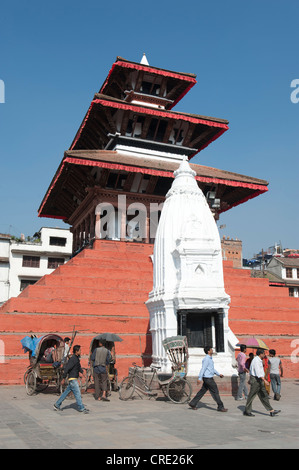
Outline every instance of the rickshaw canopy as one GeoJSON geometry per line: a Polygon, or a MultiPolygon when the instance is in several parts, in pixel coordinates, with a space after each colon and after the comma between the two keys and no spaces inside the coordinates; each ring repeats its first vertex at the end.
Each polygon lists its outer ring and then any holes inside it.
{"type": "Polygon", "coordinates": [[[48,334],[38,338],[31,338],[27,336],[21,340],[21,343],[25,352],[28,352],[28,350],[32,350],[32,356],[38,361],[39,356],[43,353],[47,346],[47,343],[52,340],[56,341],[59,344],[57,345],[63,347],[61,346],[65,343],[64,342],[62,337],[56,334],[48,334]],[[29,340],[30,338],[32,341],[31,343],[29,340]]]}
{"type": "Polygon", "coordinates": [[[164,348],[170,360],[176,369],[184,365],[186,371],[187,368],[188,352],[188,344],[186,336],[173,336],[171,337],[165,338],[162,342],[164,348]]]}
{"type": "Polygon", "coordinates": [[[187,352],[188,348],[187,337],[185,336],[173,336],[171,337],[165,338],[162,342],[164,348],[166,352],[174,348],[185,348],[187,352]]]}

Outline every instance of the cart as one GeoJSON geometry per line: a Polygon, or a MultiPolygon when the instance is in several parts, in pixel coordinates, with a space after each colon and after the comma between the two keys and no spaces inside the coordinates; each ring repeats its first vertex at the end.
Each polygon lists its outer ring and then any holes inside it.
{"type": "Polygon", "coordinates": [[[25,373],[24,378],[27,394],[31,395],[46,388],[50,385],[55,385],[55,386],[60,394],[63,388],[62,381],[63,383],[62,374],[62,362],[64,354],[64,343],[63,338],[55,334],[49,334],[39,338],[35,349],[31,355],[31,363],[25,373]],[[49,350],[49,348],[52,348],[51,355],[51,363],[49,360],[45,360],[45,352],[49,350]]]}
{"type": "Polygon", "coordinates": [[[158,374],[159,367],[153,365],[150,367],[151,371],[151,378],[148,384],[148,382],[145,369],[134,364],[130,371],[129,376],[124,378],[121,383],[119,393],[121,400],[127,400],[133,397],[135,390],[139,396],[145,395],[150,398],[158,396],[157,390],[161,389],[166,397],[174,403],[179,404],[187,403],[190,399],[192,392],[192,386],[186,377],[187,373],[188,349],[187,339],[185,336],[167,337],[162,343],[172,365],[172,372],[168,378],[164,378],[165,374],[158,374]],[[158,389],[153,386],[157,382],[158,389]]]}
{"type": "Polygon", "coordinates": [[[86,370],[85,380],[85,384],[82,384],[82,389],[86,392],[93,382],[93,367],[91,357],[98,344],[98,342],[101,338],[106,348],[111,352],[111,358],[109,363],[107,367],[108,379],[108,394],[112,391],[116,391],[119,389],[118,382],[118,374],[117,370],[115,366],[116,361],[115,346],[115,341],[122,341],[122,339],[117,335],[109,333],[103,333],[94,337],[91,342],[89,352],[88,368],[86,370]]]}

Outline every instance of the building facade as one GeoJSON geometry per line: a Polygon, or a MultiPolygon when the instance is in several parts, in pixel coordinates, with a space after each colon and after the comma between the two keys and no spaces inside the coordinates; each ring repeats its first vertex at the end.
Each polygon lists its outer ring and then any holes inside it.
{"type": "Polygon", "coordinates": [[[223,236],[221,240],[222,254],[222,259],[228,261],[232,261],[235,268],[242,268],[242,242],[241,240],[223,236]]]}
{"type": "Polygon", "coordinates": [[[299,257],[273,257],[270,261],[267,267],[267,274],[270,281],[270,286],[279,285],[287,288],[289,292],[289,297],[299,297],[299,257]]]}
{"type": "Polygon", "coordinates": [[[10,242],[11,236],[6,234],[0,234],[0,305],[9,298],[9,269],[10,247],[10,242]]]}
{"type": "Polygon", "coordinates": [[[69,229],[42,227],[36,237],[32,241],[20,240],[16,240],[9,236],[0,236],[0,266],[1,270],[0,285],[0,302],[3,303],[12,297],[16,297],[29,285],[33,285],[42,277],[46,274],[49,274],[60,265],[69,260],[72,254],[72,234],[69,229]]]}

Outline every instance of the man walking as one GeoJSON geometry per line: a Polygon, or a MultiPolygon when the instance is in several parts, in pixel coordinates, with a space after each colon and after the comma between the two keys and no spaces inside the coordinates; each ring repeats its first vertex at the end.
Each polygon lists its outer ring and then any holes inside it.
{"type": "Polygon", "coordinates": [[[64,371],[63,376],[65,379],[68,375],[68,385],[65,391],[61,395],[57,401],[53,406],[56,411],[59,410],[62,403],[68,395],[69,393],[73,392],[78,406],[79,412],[82,412],[86,414],[90,411],[84,407],[82,401],[80,388],[78,382],[79,373],[83,374],[83,369],[81,368],[80,359],[81,349],[80,345],[75,345],[73,348],[73,354],[67,363],[64,367],[64,371]]]}
{"type": "Polygon", "coordinates": [[[246,399],[247,399],[248,393],[247,387],[246,384],[246,373],[250,371],[245,367],[246,358],[246,354],[245,354],[247,349],[245,345],[241,345],[240,348],[240,352],[237,357],[236,359],[238,364],[238,373],[240,381],[239,384],[236,400],[243,400],[243,391],[246,399]]]}
{"type": "Polygon", "coordinates": [[[223,378],[223,375],[216,371],[214,367],[214,362],[212,358],[213,352],[213,348],[209,346],[204,348],[204,351],[206,355],[202,362],[202,367],[199,374],[197,382],[199,385],[203,380],[203,384],[199,392],[195,396],[189,403],[190,408],[197,411],[197,404],[207,391],[209,390],[213,398],[216,402],[218,406],[217,411],[224,412],[228,411],[224,406],[219,394],[218,388],[216,383],[213,377],[215,374],[221,378],[223,378]]]}
{"type": "Polygon", "coordinates": [[[256,353],[256,357],[252,361],[250,367],[250,384],[251,386],[246,405],[243,415],[253,417],[252,410],[252,404],[255,397],[258,396],[265,409],[270,412],[270,416],[274,416],[281,411],[279,410],[274,410],[270,404],[268,395],[265,387],[265,383],[269,383],[265,379],[264,375],[265,375],[263,364],[263,359],[265,355],[265,351],[262,349],[257,349],[256,353]]]}
{"type": "Polygon", "coordinates": [[[269,350],[269,358],[268,360],[270,368],[270,378],[272,389],[274,396],[274,400],[275,400],[279,401],[281,396],[280,394],[281,390],[281,382],[280,377],[283,377],[283,369],[281,361],[279,357],[276,357],[276,352],[274,349],[270,349],[272,350],[269,350]]]}
{"type": "Polygon", "coordinates": [[[95,400],[110,401],[107,396],[108,382],[108,378],[107,367],[106,367],[109,363],[111,355],[109,350],[105,347],[100,339],[98,342],[98,347],[94,350],[92,354],[91,359],[93,363],[94,380],[95,388],[95,400]]]}

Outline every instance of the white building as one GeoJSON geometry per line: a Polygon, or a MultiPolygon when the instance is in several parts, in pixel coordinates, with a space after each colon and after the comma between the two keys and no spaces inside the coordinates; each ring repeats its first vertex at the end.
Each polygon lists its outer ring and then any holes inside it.
{"type": "Polygon", "coordinates": [[[289,292],[289,296],[295,297],[299,297],[299,257],[273,257],[270,261],[267,267],[267,274],[270,281],[270,285],[278,285],[279,283],[288,288],[289,292]]]}
{"type": "Polygon", "coordinates": [[[33,284],[43,276],[50,273],[60,265],[69,260],[72,254],[72,234],[69,229],[42,227],[38,234],[39,236],[32,239],[34,241],[17,241],[6,235],[0,236],[0,304],[12,297],[18,296],[23,289],[29,285],[33,284]]]}
{"type": "Polygon", "coordinates": [[[7,300],[9,295],[9,268],[10,246],[10,235],[0,234],[0,305],[3,301],[2,299],[7,300]]]}

